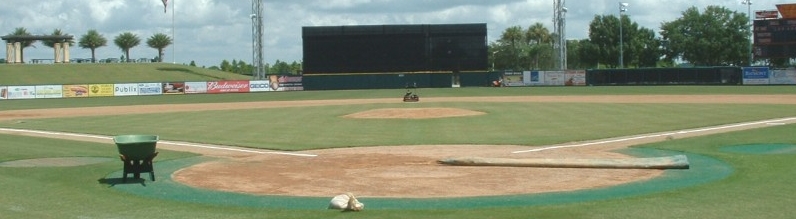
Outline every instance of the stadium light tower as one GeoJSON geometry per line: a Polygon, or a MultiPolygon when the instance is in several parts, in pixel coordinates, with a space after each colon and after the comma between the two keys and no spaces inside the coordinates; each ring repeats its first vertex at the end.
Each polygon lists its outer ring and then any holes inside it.
{"type": "Polygon", "coordinates": [[[254,68],[252,74],[254,79],[261,80],[266,78],[264,69],[263,56],[263,13],[262,0],[252,0],[252,14],[249,16],[252,20],[252,51],[253,59],[252,64],[254,68]]]}
{"type": "Polygon", "coordinates": [[[623,13],[627,11],[627,7],[630,5],[627,3],[620,2],[619,5],[619,48],[620,52],[619,57],[619,69],[624,68],[623,46],[623,36],[622,17],[623,13]]]}
{"type": "Polygon", "coordinates": [[[749,66],[752,66],[753,60],[753,54],[752,50],[753,45],[753,30],[751,30],[752,27],[753,29],[753,18],[751,13],[751,9],[752,1],[750,0],[744,0],[740,2],[742,3],[741,4],[747,5],[747,14],[749,17],[750,21],[750,32],[752,36],[750,36],[750,41],[751,40],[748,47],[748,56],[749,66]]]}
{"type": "Polygon", "coordinates": [[[566,15],[567,9],[565,6],[565,0],[554,0],[554,20],[553,18],[555,32],[558,38],[555,41],[556,52],[558,56],[558,68],[561,70],[567,70],[567,54],[566,35],[565,31],[566,27],[566,15]]]}

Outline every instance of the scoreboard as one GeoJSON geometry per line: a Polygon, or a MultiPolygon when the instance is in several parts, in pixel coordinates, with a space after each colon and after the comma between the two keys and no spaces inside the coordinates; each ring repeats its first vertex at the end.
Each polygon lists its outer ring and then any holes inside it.
{"type": "Polygon", "coordinates": [[[753,25],[754,41],[754,53],[756,57],[765,58],[792,58],[796,57],[796,19],[772,19],[768,20],[755,20],[753,25]]]}
{"type": "Polygon", "coordinates": [[[486,71],[488,67],[487,50],[487,27],[485,23],[475,24],[436,24],[406,25],[375,25],[302,27],[303,47],[303,74],[379,73],[402,72],[443,72],[486,71]]]}

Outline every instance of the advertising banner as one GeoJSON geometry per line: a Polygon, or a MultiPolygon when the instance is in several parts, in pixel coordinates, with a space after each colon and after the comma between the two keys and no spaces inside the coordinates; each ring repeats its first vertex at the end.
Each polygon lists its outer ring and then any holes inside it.
{"type": "Polygon", "coordinates": [[[502,85],[505,86],[510,87],[525,86],[524,79],[523,72],[504,72],[502,80],[502,85]]]}
{"type": "Polygon", "coordinates": [[[184,94],[184,90],[185,84],[184,82],[170,82],[166,83],[162,83],[162,86],[163,94],[184,94]]]}
{"type": "Polygon", "coordinates": [[[565,76],[566,80],[564,85],[567,86],[585,86],[586,84],[586,74],[585,70],[574,70],[570,71],[566,71],[565,76]]]}
{"type": "Polygon", "coordinates": [[[7,99],[8,95],[8,87],[4,86],[0,86],[0,100],[4,100],[7,99]]]}
{"type": "Polygon", "coordinates": [[[139,83],[138,86],[138,94],[141,95],[161,95],[162,93],[162,84],[160,83],[139,83]]]}
{"type": "Polygon", "coordinates": [[[544,85],[551,86],[564,86],[567,79],[564,71],[544,71],[545,76],[544,77],[544,85]]]}
{"type": "Polygon", "coordinates": [[[37,85],[35,89],[35,92],[36,98],[62,98],[63,96],[63,86],[61,85],[37,85]]]}
{"type": "Polygon", "coordinates": [[[290,91],[299,91],[304,90],[303,85],[303,76],[289,76],[283,75],[285,76],[279,76],[278,79],[278,88],[274,88],[275,84],[273,83],[270,84],[273,90],[290,91]]]}
{"type": "Polygon", "coordinates": [[[89,86],[89,97],[109,97],[114,95],[114,85],[112,84],[92,84],[90,85],[89,86]]]}
{"type": "Polygon", "coordinates": [[[269,80],[269,83],[270,91],[280,91],[284,90],[284,87],[280,86],[280,75],[270,75],[268,76],[269,80]]]}
{"type": "Polygon", "coordinates": [[[796,69],[782,69],[780,70],[771,70],[770,84],[783,85],[792,85],[796,84],[796,69]]]}
{"type": "Polygon", "coordinates": [[[7,97],[7,99],[33,99],[36,97],[35,92],[35,86],[8,86],[7,97]]]}
{"type": "Polygon", "coordinates": [[[200,94],[207,93],[207,88],[208,82],[185,82],[184,91],[187,94],[200,94]]]}
{"type": "Polygon", "coordinates": [[[225,81],[207,82],[207,93],[249,93],[249,81],[243,80],[238,80],[236,81],[225,81]]]}
{"type": "Polygon", "coordinates": [[[115,84],[114,87],[114,96],[134,96],[138,95],[138,84],[134,83],[129,83],[125,84],[115,84]]]}
{"type": "Polygon", "coordinates": [[[527,85],[531,86],[535,86],[544,85],[544,75],[542,72],[538,71],[527,71],[523,72],[524,77],[524,81],[523,82],[527,85]]]}
{"type": "Polygon", "coordinates": [[[68,98],[76,98],[87,97],[89,96],[88,91],[89,93],[88,85],[64,85],[63,88],[63,97],[68,98]]]}
{"type": "Polygon", "coordinates": [[[269,81],[265,80],[252,80],[254,81],[249,81],[250,92],[262,92],[271,91],[270,85],[269,81]]]}
{"type": "Polygon", "coordinates": [[[743,85],[764,85],[769,84],[769,67],[744,67],[742,71],[743,71],[743,85]]]}

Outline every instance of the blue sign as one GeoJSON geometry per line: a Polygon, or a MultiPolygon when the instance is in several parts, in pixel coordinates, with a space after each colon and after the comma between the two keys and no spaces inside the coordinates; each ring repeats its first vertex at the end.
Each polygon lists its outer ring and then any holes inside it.
{"type": "Polygon", "coordinates": [[[768,79],[770,74],[770,71],[768,67],[744,67],[743,70],[743,79],[768,79]]]}

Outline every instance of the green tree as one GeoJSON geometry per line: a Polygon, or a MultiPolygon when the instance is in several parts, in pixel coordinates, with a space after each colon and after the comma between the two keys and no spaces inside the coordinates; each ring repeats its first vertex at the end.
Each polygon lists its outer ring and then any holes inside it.
{"type": "Polygon", "coordinates": [[[78,43],[78,45],[82,48],[91,50],[92,62],[96,62],[95,50],[100,47],[107,46],[107,39],[103,36],[93,29],[88,31],[85,35],[82,35],[78,43]]]}
{"type": "Polygon", "coordinates": [[[740,65],[748,64],[748,47],[750,31],[748,24],[748,17],[742,13],[732,11],[721,6],[708,6],[702,13],[696,7],[692,7],[682,12],[682,17],[670,22],[665,22],[660,26],[662,38],[668,42],[665,52],[665,56],[668,61],[674,60],[678,58],[699,66],[740,65]]]}
{"type": "Polygon", "coordinates": [[[158,62],[163,62],[164,48],[165,48],[173,43],[172,39],[167,35],[162,33],[157,33],[147,39],[147,45],[151,48],[157,49],[158,54],[157,57],[158,62]]]}
{"type": "MultiPolygon", "coordinates": [[[[46,46],[52,48],[54,48],[54,44],[57,43],[63,43],[63,41],[59,40],[43,40],[42,43],[46,46]]],[[[55,29],[50,35],[55,36],[66,36],[66,34],[62,32],[63,31],[59,29],[55,29]]],[[[73,41],[75,40],[68,40],[67,43],[69,43],[69,46],[73,46],[75,42],[73,41]]]]}
{"type": "MultiPolygon", "coordinates": [[[[20,50],[21,57],[20,57],[23,62],[24,62],[24,49],[28,47],[31,47],[35,41],[36,40],[23,40],[19,41],[21,45],[21,52],[20,50]]],[[[31,36],[31,35],[27,30],[27,29],[22,27],[18,27],[9,35],[16,36],[31,36]]]]}
{"type": "Polygon", "coordinates": [[[661,58],[663,51],[661,47],[661,40],[655,37],[655,33],[651,30],[646,28],[639,28],[631,41],[630,46],[633,57],[630,61],[631,64],[640,67],[656,67],[661,58]]]}
{"type": "Polygon", "coordinates": [[[568,60],[568,64],[572,66],[572,68],[588,69],[589,68],[598,68],[601,57],[595,54],[600,54],[600,48],[592,43],[590,39],[583,39],[578,41],[577,46],[572,49],[568,49],[568,52],[572,51],[579,57],[571,60],[578,60],[574,63],[568,60]]]}
{"type": "MultiPolygon", "coordinates": [[[[540,69],[540,59],[545,58],[549,60],[545,63],[552,64],[553,39],[551,34],[547,28],[541,23],[537,22],[529,27],[525,34],[525,42],[527,45],[529,58],[531,58],[532,66],[528,67],[531,69],[540,69]]],[[[553,66],[547,66],[548,68],[553,66]]]]}
{"type": "Polygon", "coordinates": [[[196,67],[197,66],[194,60],[192,60],[189,64],[189,66],[196,67]]]}
{"type": "Polygon", "coordinates": [[[231,63],[231,67],[230,72],[237,73],[239,67],[238,65],[238,61],[234,59],[233,59],[231,63]]]}
{"type": "Polygon", "coordinates": [[[298,74],[303,70],[303,66],[302,63],[295,61],[290,65],[291,73],[298,74]]]}
{"type": "Polygon", "coordinates": [[[274,64],[271,67],[268,72],[274,74],[291,74],[291,68],[289,64],[285,62],[278,60],[276,60],[274,64]]]}
{"type": "Polygon", "coordinates": [[[126,62],[130,62],[130,52],[129,54],[130,49],[135,47],[139,45],[140,43],[140,38],[136,35],[132,33],[128,32],[126,32],[119,35],[114,39],[114,43],[124,52],[125,56],[125,60],[126,62]]]}
{"type": "Polygon", "coordinates": [[[589,38],[591,45],[597,47],[596,52],[589,48],[585,48],[596,53],[598,63],[614,68],[619,65],[620,52],[624,62],[638,67],[651,66],[655,66],[660,56],[660,40],[655,37],[654,32],[646,28],[639,27],[638,23],[631,21],[627,15],[622,15],[621,20],[622,36],[619,35],[619,28],[620,23],[619,18],[613,15],[596,15],[594,19],[589,26],[589,38]],[[620,38],[622,42],[621,51],[619,46],[620,38]]]}
{"type": "Polygon", "coordinates": [[[223,71],[230,72],[232,71],[232,67],[228,60],[222,60],[221,64],[219,66],[220,70],[223,71]]]}
{"type": "Polygon", "coordinates": [[[507,61],[502,63],[501,67],[504,69],[510,69],[519,70],[524,68],[521,66],[526,66],[521,63],[521,55],[524,48],[524,32],[521,26],[514,26],[506,29],[501,36],[502,37],[498,40],[497,59],[501,59],[507,61]]]}

